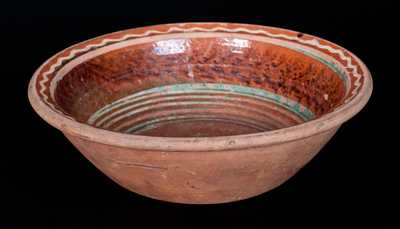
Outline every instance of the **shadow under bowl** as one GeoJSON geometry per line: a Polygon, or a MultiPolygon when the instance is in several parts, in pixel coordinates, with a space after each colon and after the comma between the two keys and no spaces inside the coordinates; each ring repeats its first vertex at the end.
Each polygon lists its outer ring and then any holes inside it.
{"type": "Polygon", "coordinates": [[[61,130],[83,155],[105,174],[125,188],[152,198],[181,203],[217,203],[234,201],[251,197],[267,191],[286,181],[310,160],[334,134],[341,124],[356,114],[367,102],[372,91],[372,80],[367,68],[356,56],[339,46],[317,37],[283,29],[256,25],[225,23],[183,23],[142,27],[109,34],[83,42],[65,49],[51,58],[38,69],[31,80],[28,92],[31,104],[40,116],[52,125],[61,130]]]}

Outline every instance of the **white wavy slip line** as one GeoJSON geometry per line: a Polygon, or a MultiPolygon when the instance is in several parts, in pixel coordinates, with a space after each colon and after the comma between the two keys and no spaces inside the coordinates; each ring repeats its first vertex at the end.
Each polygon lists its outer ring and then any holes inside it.
{"type": "Polygon", "coordinates": [[[356,79],[354,83],[355,88],[350,93],[350,97],[345,100],[345,104],[355,96],[362,82],[360,82],[362,75],[358,73],[357,66],[353,65],[350,57],[345,55],[345,53],[341,50],[330,47],[332,46],[320,44],[318,40],[314,38],[309,40],[300,39],[298,36],[291,36],[284,34],[275,34],[261,29],[251,30],[244,28],[240,28],[230,29],[222,27],[215,27],[210,29],[198,27],[187,28],[171,27],[165,31],[153,30],[149,30],[139,34],[127,34],[119,38],[114,39],[110,38],[103,39],[99,44],[90,44],[83,48],[71,50],[67,56],[59,57],[56,62],[50,66],[49,70],[43,73],[43,78],[39,82],[40,89],[39,92],[45,103],[58,113],[64,114],[56,108],[53,104],[48,101],[49,97],[44,93],[46,89],[45,84],[50,80],[49,77],[57,68],[61,66],[64,61],[73,59],[79,53],[86,52],[93,48],[100,47],[112,42],[118,42],[133,38],[143,37],[151,35],[166,34],[173,32],[215,32],[219,31],[226,32],[242,32],[252,34],[260,35],[260,34],[275,38],[283,38],[289,40],[294,40],[304,44],[311,45],[338,55],[342,60],[346,62],[346,68],[351,69],[352,74],[356,79]]]}

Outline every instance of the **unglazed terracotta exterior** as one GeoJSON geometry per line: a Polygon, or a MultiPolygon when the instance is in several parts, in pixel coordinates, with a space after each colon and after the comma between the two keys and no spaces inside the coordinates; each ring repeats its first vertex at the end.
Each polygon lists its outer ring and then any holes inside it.
{"type": "Polygon", "coordinates": [[[359,112],[367,102],[372,92],[372,81],[368,70],[358,58],[340,46],[313,36],[283,29],[256,25],[225,23],[182,23],[152,26],[121,31],[92,39],[67,48],[46,61],[35,73],[29,85],[29,98],[33,107],[40,116],[63,133],[89,161],[110,178],[122,186],[134,192],[157,199],[182,203],[220,203],[240,200],[263,193],[285,182],[309,161],[329,140],[343,123],[359,112]]]}

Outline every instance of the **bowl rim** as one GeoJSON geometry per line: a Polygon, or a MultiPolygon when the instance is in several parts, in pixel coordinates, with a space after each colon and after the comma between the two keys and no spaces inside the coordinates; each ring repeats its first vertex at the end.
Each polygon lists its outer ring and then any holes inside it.
{"type": "Polygon", "coordinates": [[[38,114],[47,122],[51,125],[60,130],[65,134],[75,136],[85,140],[107,145],[144,150],[171,151],[219,151],[259,147],[293,141],[305,138],[335,129],[358,113],[367,103],[372,93],[373,86],[371,74],[363,62],[351,52],[344,48],[336,44],[321,38],[308,34],[282,28],[261,25],[240,23],[218,22],[186,22],[184,23],[171,23],[146,26],[123,30],[95,37],[73,45],[57,53],[48,59],[36,70],[29,83],[28,90],[28,95],[31,105],[38,114]],[[37,93],[35,83],[41,69],[58,55],[70,48],[89,41],[116,34],[121,32],[132,31],[139,29],[147,30],[157,26],[179,26],[183,24],[186,25],[196,25],[225,24],[244,27],[255,26],[259,28],[270,29],[286,32],[295,33],[300,33],[323,42],[330,44],[342,49],[355,60],[362,70],[363,83],[358,92],[352,99],[335,110],[321,116],[321,117],[296,125],[275,130],[255,133],[229,136],[209,137],[158,137],[126,134],[98,128],[68,118],[64,115],[54,111],[50,106],[43,102],[37,93]]]}

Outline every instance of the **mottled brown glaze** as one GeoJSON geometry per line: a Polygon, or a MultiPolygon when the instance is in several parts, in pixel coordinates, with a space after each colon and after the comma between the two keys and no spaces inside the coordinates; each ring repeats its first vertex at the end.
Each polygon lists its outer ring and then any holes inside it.
{"type": "Polygon", "coordinates": [[[253,25],[226,23],[184,23],[152,26],[127,30],[106,35],[83,42],[66,49],[51,58],[37,70],[29,85],[29,99],[37,113],[52,125],[61,130],[85,157],[110,178],[127,189],[157,199],[182,203],[220,203],[245,199],[267,191],[279,185],[291,177],[313,157],[329,140],[343,123],[359,112],[369,99],[372,89],[372,81],[368,70],[358,58],[341,47],[317,37],[283,29],[253,25]]]}
{"type": "Polygon", "coordinates": [[[248,40],[248,48],[239,48],[229,45],[229,41],[234,38],[192,38],[185,39],[186,47],[185,52],[176,54],[162,55],[155,53],[155,42],[131,46],[98,56],[83,63],[71,70],[59,83],[56,93],[56,101],[65,111],[80,121],[86,121],[92,113],[115,100],[135,92],[158,86],[183,83],[218,83],[235,84],[268,90],[299,102],[310,109],[318,116],[330,111],[343,101],[345,94],[345,87],[339,77],[332,70],[322,63],[301,53],[275,45],[248,40]],[[328,96],[329,100],[324,100],[324,95],[328,96]]]}

